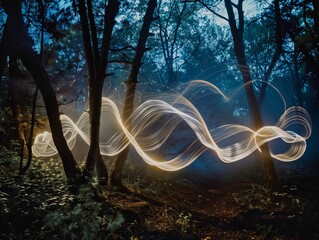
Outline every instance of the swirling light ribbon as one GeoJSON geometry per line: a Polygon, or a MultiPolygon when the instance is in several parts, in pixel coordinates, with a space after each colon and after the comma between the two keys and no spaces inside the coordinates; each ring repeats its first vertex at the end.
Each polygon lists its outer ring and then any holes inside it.
{"type": "MultiPolygon", "coordinates": [[[[231,163],[245,158],[260,148],[264,144],[280,138],[284,143],[289,144],[289,148],[280,153],[271,153],[272,158],[282,161],[293,161],[299,159],[304,153],[306,149],[306,141],[311,134],[311,118],[304,108],[296,106],[286,109],[275,125],[267,126],[254,130],[246,126],[235,124],[228,124],[209,130],[199,111],[184,95],[190,93],[190,89],[197,85],[204,86],[221,96],[226,100],[230,100],[215,85],[202,81],[193,81],[182,94],[166,94],[165,101],[156,99],[148,100],[139,105],[130,117],[126,123],[122,121],[120,112],[115,102],[108,98],[102,97],[101,124],[105,120],[112,121],[112,126],[101,136],[100,145],[101,154],[107,156],[115,156],[130,144],[146,163],[167,171],[176,171],[186,167],[193,162],[204,152],[209,149],[215,152],[220,160],[227,163],[231,163]],[[186,124],[197,137],[188,147],[172,158],[164,160],[162,156],[152,154],[162,147],[180,123],[186,124]],[[298,129],[299,134],[291,130],[291,128],[298,129]]],[[[89,112],[84,112],[77,122],[73,122],[67,115],[60,116],[65,137],[69,146],[72,150],[76,144],[76,138],[78,134],[89,146],[89,112]]],[[[36,136],[32,150],[34,155],[49,157],[58,153],[54,144],[51,133],[47,131],[36,136]]]]}

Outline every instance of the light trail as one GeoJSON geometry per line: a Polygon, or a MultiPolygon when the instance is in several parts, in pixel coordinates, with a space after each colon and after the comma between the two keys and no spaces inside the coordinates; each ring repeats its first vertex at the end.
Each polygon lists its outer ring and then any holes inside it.
{"type": "MultiPolygon", "coordinates": [[[[235,124],[228,124],[209,130],[198,109],[184,96],[188,95],[194,97],[192,89],[196,89],[200,86],[222,96],[224,100],[229,101],[228,97],[221,92],[215,85],[201,80],[197,80],[190,83],[181,94],[165,94],[165,100],[151,99],[140,104],[125,124],[122,120],[120,112],[115,102],[108,98],[102,98],[101,120],[112,121],[112,128],[105,132],[100,139],[100,146],[101,154],[107,156],[114,156],[118,154],[131,144],[145,162],[167,171],[176,171],[186,167],[197,159],[205,150],[211,150],[215,152],[220,160],[226,163],[236,162],[245,158],[257,150],[261,151],[260,146],[280,138],[284,143],[289,144],[289,148],[280,153],[270,153],[273,158],[285,162],[297,160],[304,154],[307,145],[306,140],[311,136],[311,118],[304,108],[296,106],[286,109],[275,125],[267,126],[254,130],[246,126],[235,124]],[[161,148],[181,123],[186,124],[196,136],[195,140],[188,145],[186,149],[175,156],[167,160],[160,156],[156,156],[155,152],[161,148]],[[291,130],[291,126],[301,132],[297,133],[291,130]]],[[[60,116],[65,137],[69,146],[72,150],[76,144],[76,139],[78,135],[89,145],[89,112],[84,112],[77,122],[73,122],[67,115],[60,116]]],[[[58,154],[50,132],[45,132],[36,136],[32,150],[34,155],[48,157],[58,154]]],[[[285,109],[287,105],[283,99],[285,109]]],[[[274,86],[276,92],[280,93],[274,86]]]]}

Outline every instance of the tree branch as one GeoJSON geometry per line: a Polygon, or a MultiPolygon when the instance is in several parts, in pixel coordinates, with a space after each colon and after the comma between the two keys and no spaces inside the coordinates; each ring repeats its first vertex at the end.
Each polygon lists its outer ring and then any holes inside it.
{"type": "Polygon", "coordinates": [[[90,35],[89,26],[87,14],[87,8],[86,10],[85,0],[79,0],[79,7],[80,19],[82,31],[83,42],[84,46],[85,54],[87,61],[88,68],[89,74],[90,76],[94,76],[95,71],[94,62],[93,52],[91,43],[91,39],[90,35]]]}
{"type": "Polygon", "coordinates": [[[126,47],[118,48],[110,48],[110,51],[115,52],[119,52],[125,50],[129,50],[127,49],[134,50],[135,52],[136,48],[132,46],[124,46],[126,47]]]}
{"type": "Polygon", "coordinates": [[[197,0],[194,2],[198,2],[202,5],[209,11],[211,12],[218,17],[228,22],[229,20],[229,19],[225,17],[218,13],[205,3],[201,0],[197,0]]]}

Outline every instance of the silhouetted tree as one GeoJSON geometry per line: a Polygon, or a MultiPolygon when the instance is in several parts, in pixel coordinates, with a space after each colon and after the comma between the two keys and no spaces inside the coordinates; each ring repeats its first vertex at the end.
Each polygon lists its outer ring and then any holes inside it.
{"type": "MultiPolygon", "coordinates": [[[[249,105],[250,109],[251,118],[257,130],[263,126],[262,118],[260,113],[259,108],[252,84],[251,85],[252,79],[250,69],[246,61],[245,50],[245,46],[243,37],[244,27],[244,14],[242,6],[244,0],[239,0],[235,6],[230,0],[224,0],[225,6],[228,16],[228,23],[233,37],[234,49],[238,64],[238,67],[241,73],[245,86],[245,90],[249,105]],[[235,16],[234,12],[234,8],[236,8],[238,16],[238,26],[235,16]]],[[[261,153],[264,165],[265,173],[268,183],[273,186],[276,182],[276,175],[273,162],[270,153],[269,149],[268,144],[263,144],[261,147],[261,153]]]]}
{"type": "MultiPolygon", "coordinates": [[[[136,87],[138,83],[138,76],[140,68],[142,65],[142,61],[145,51],[149,50],[146,46],[147,39],[150,35],[150,28],[151,24],[154,19],[153,15],[157,4],[157,0],[149,0],[148,5],[146,12],[144,16],[144,21],[142,27],[140,31],[139,37],[134,57],[132,63],[130,74],[127,81],[125,82],[127,87],[122,117],[122,120],[127,123],[125,126],[129,131],[131,127],[127,121],[134,109],[134,98],[136,87]]],[[[110,186],[115,186],[119,187],[123,189],[124,187],[122,181],[122,174],[125,162],[129,151],[129,147],[126,147],[115,159],[110,170],[110,177],[109,182],[110,186]]]]}
{"type": "Polygon", "coordinates": [[[261,87],[259,96],[258,101],[259,104],[261,104],[266,94],[267,84],[272,73],[281,55],[283,47],[283,41],[282,24],[279,0],[274,0],[274,9],[271,8],[271,10],[274,10],[275,26],[275,38],[276,48],[271,60],[270,64],[269,64],[267,69],[262,80],[263,80],[261,87]]]}
{"type": "MultiPolygon", "coordinates": [[[[236,4],[229,0],[224,0],[224,4],[227,12],[227,18],[219,14],[206,4],[206,2],[201,0],[196,1],[200,3],[206,7],[210,11],[214,14],[226,21],[229,25],[232,36],[235,54],[239,69],[241,73],[242,78],[245,85],[245,90],[250,110],[251,119],[256,129],[262,128],[263,123],[257,100],[256,96],[255,96],[250,68],[247,63],[246,58],[244,38],[244,30],[245,24],[243,6],[243,0],[239,0],[236,4]],[[234,9],[237,11],[235,15],[234,9]]],[[[270,153],[269,149],[268,144],[263,144],[261,147],[261,153],[264,165],[264,169],[267,180],[270,185],[275,185],[276,181],[276,174],[273,162],[270,153]]],[[[278,50],[265,74],[266,80],[268,79],[273,68],[279,57],[281,50],[279,46],[278,50]]],[[[274,5],[275,3],[277,14],[279,11],[279,0],[274,0],[274,5]]],[[[278,37],[280,37],[280,33],[278,29],[278,37]]],[[[280,19],[278,19],[278,26],[280,23],[280,19]]]]}
{"type": "Polygon", "coordinates": [[[31,74],[43,97],[48,116],[53,139],[60,156],[62,160],[66,176],[70,183],[76,183],[80,174],[73,156],[67,145],[65,138],[64,138],[61,124],[59,116],[59,110],[55,94],[51,85],[51,82],[45,69],[41,63],[41,61],[38,55],[33,49],[33,44],[24,21],[21,9],[22,0],[2,0],[2,6],[5,11],[7,18],[1,42],[5,47],[0,49],[5,51],[0,53],[1,56],[13,55],[19,58],[22,63],[31,74]]]}
{"type": "Polygon", "coordinates": [[[99,139],[102,93],[104,82],[106,75],[106,69],[108,62],[108,55],[112,36],[113,28],[115,24],[115,18],[118,13],[120,4],[118,0],[109,0],[107,5],[105,5],[103,35],[100,48],[99,48],[97,31],[93,9],[91,0],[79,0],[79,9],[82,31],[83,40],[88,69],[89,97],[89,112],[91,128],[90,129],[90,146],[86,161],[86,169],[89,175],[92,176],[95,168],[101,185],[106,185],[108,178],[108,173],[100,152],[99,139]]]}
{"type": "Polygon", "coordinates": [[[318,113],[319,103],[319,35],[319,2],[315,0],[293,0],[295,1],[285,2],[282,3],[284,10],[284,25],[288,33],[290,38],[294,44],[294,51],[302,54],[307,65],[311,85],[316,92],[316,98],[314,99],[313,110],[318,113]]]}

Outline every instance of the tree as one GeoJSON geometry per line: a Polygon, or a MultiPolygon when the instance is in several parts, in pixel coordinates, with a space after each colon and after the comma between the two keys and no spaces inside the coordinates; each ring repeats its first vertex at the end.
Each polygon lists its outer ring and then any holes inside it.
{"type": "Polygon", "coordinates": [[[28,29],[25,25],[21,9],[22,8],[20,0],[2,0],[2,7],[7,15],[7,19],[1,42],[1,45],[6,47],[1,48],[2,52],[0,54],[2,56],[14,55],[19,58],[28,71],[30,72],[43,97],[48,116],[53,139],[60,156],[62,160],[67,179],[68,179],[69,183],[76,183],[80,174],[73,156],[69,148],[63,135],[63,131],[59,117],[59,111],[57,102],[54,91],[53,91],[49,77],[37,53],[33,50],[32,41],[28,33],[28,29]]]}
{"type": "Polygon", "coordinates": [[[313,105],[312,109],[316,112],[318,112],[319,102],[319,35],[319,2],[315,0],[295,0],[293,1],[284,1],[282,4],[284,18],[283,19],[283,23],[287,31],[290,38],[294,45],[294,51],[297,53],[301,53],[307,66],[311,84],[316,91],[313,105]]]}
{"type": "Polygon", "coordinates": [[[200,44],[200,38],[196,28],[194,25],[195,18],[190,18],[196,9],[196,4],[187,4],[186,2],[182,2],[178,0],[162,1],[160,0],[158,16],[159,38],[161,49],[164,59],[164,63],[163,65],[168,77],[167,84],[171,87],[177,86],[178,80],[178,72],[193,56],[197,50],[200,44]],[[196,35],[196,41],[192,43],[191,39],[196,35]],[[191,48],[185,54],[185,48],[191,48]],[[191,42],[192,46],[186,46],[190,44],[191,42]],[[191,23],[187,21],[192,21],[191,23]]]}
{"type": "MultiPolygon", "coordinates": [[[[210,7],[202,0],[197,0],[214,14],[226,21],[229,25],[232,36],[234,46],[234,50],[238,65],[243,81],[245,85],[245,90],[247,98],[250,111],[251,118],[255,128],[258,129],[262,127],[263,123],[257,100],[252,83],[252,77],[251,73],[250,68],[247,63],[246,58],[244,38],[244,30],[245,24],[243,6],[243,0],[238,0],[237,5],[230,0],[224,0],[224,3],[227,14],[227,18],[219,14],[210,7]],[[234,8],[237,11],[235,16],[234,8]],[[238,19],[235,19],[237,15],[238,19]]],[[[274,186],[276,182],[276,175],[273,162],[270,154],[268,144],[263,144],[261,147],[261,153],[264,165],[265,174],[267,180],[270,185],[274,186]]],[[[277,57],[271,62],[272,64],[269,68],[269,72],[271,72],[276,61],[277,61],[277,57]]],[[[276,7],[276,11],[279,11],[279,0],[274,0],[274,4],[276,7]]],[[[268,71],[265,73],[269,74],[268,71]]]]}
{"type": "MultiPolygon", "coordinates": [[[[128,79],[126,83],[127,88],[126,93],[124,105],[122,117],[123,122],[126,122],[126,127],[129,131],[131,127],[127,121],[133,111],[134,107],[134,98],[136,87],[138,83],[138,77],[139,71],[142,65],[142,61],[144,54],[147,50],[146,45],[147,40],[150,35],[150,27],[153,20],[154,20],[153,15],[157,4],[157,0],[149,0],[146,12],[144,16],[144,21],[142,27],[140,31],[138,42],[136,47],[135,54],[133,59],[130,73],[128,79]]],[[[122,181],[122,174],[125,162],[129,151],[129,147],[126,147],[115,159],[112,165],[111,169],[109,182],[110,186],[115,186],[119,187],[123,189],[124,187],[122,181]]]]}
{"type": "Polygon", "coordinates": [[[305,65],[303,60],[301,58],[301,54],[295,51],[291,51],[293,52],[290,54],[286,52],[285,55],[285,59],[284,61],[289,70],[289,72],[290,78],[294,87],[294,95],[291,96],[296,98],[295,102],[293,98],[293,101],[299,106],[304,107],[304,98],[302,92],[302,91],[305,86],[307,79],[307,72],[304,65],[305,65]]]}
{"type": "Polygon", "coordinates": [[[103,34],[101,46],[99,51],[98,36],[92,4],[92,0],[79,0],[79,9],[83,40],[88,69],[89,97],[89,102],[90,130],[90,146],[86,161],[86,169],[89,176],[92,176],[95,168],[101,185],[107,185],[108,173],[100,152],[99,139],[100,121],[102,98],[102,93],[104,82],[106,75],[105,71],[108,63],[108,54],[112,37],[113,28],[115,24],[115,18],[118,13],[120,4],[118,0],[109,0],[107,5],[105,5],[103,34]]]}
{"type": "Polygon", "coordinates": [[[278,61],[281,55],[283,47],[282,48],[283,43],[282,24],[280,9],[279,0],[274,0],[274,9],[270,8],[272,9],[274,13],[275,25],[275,39],[276,47],[270,62],[264,74],[263,81],[261,86],[260,93],[258,101],[259,104],[261,104],[265,96],[266,92],[267,84],[276,64],[278,61]]]}
{"type": "MultiPolygon", "coordinates": [[[[233,37],[234,49],[238,64],[239,69],[241,73],[245,86],[245,90],[249,105],[251,113],[251,117],[253,121],[254,125],[257,129],[261,128],[263,125],[262,119],[254,92],[253,86],[251,83],[252,79],[249,66],[247,65],[245,53],[245,48],[243,36],[244,28],[244,15],[242,6],[243,0],[238,1],[237,5],[233,5],[232,0],[224,0],[225,7],[227,11],[228,17],[228,23],[233,37]],[[237,10],[238,18],[238,27],[237,25],[234,12],[234,6],[237,10]]],[[[261,153],[264,164],[265,174],[269,184],[273,186],[276,182],[276,175],[273,162],[270,154],[268,144],[262,144],[261,149],[262,153],[261,153]]],[[[274,1],[278,4],[278,0],[274,1]]]]}
{"type": "MultiPolygon", "coordinates": [[[[29,167],[30,167],[32,159],[32,154],[33,136],[35,124],[36,104],[36,102],[38,94],[38,87],[36,87],[36,88],[33,95],[32,106],[31,120],[30,125],[31,123],[29,137],[27,143],[26,141],[27,147],[27,161],[26,165],[22,168],[22,158],[21,161],[20,166],[19,175],[21,175],[25,174],[29,167]]],[[[40,12],[39,16],[41,23],[40,51],[40,55],[39,57],[42,65],[43,63],[43,57],[44,37],[44,26],[45,12],[43,2],[42,0],[38,0],[38,5],[40,12]]]]}

